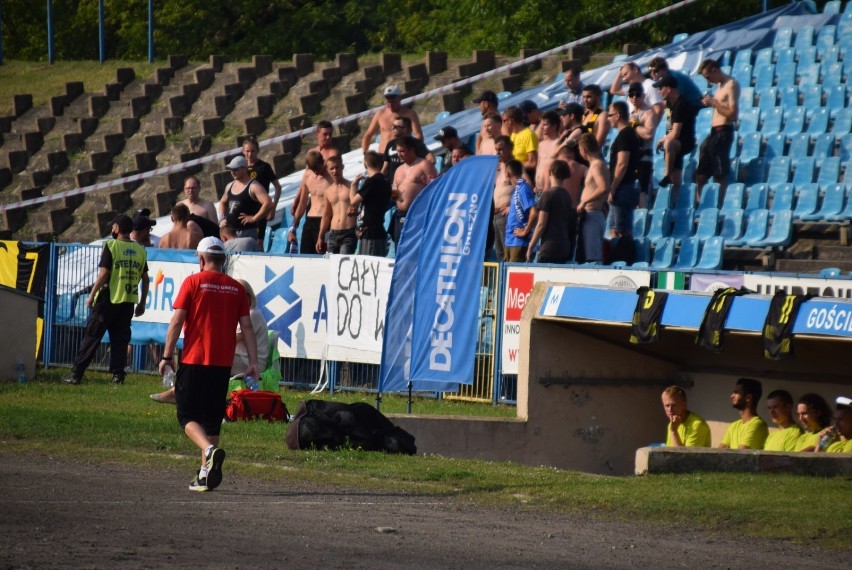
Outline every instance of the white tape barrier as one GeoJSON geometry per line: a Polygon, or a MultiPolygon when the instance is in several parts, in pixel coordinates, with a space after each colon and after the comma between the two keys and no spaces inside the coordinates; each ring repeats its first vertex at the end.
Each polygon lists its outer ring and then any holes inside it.
{"type": "MultiPolygon", "coordinates": [[[[545,58],[573,47],[594,41],[697,2],[702,0],[684,0],[682,1],[586,37],[471,77],[404,99],[401,104],[408,104],[455,90],[459,88],[545,58]]],[[[242,152],[240,147],[178,164],[70,190],[8,204],[0,204],[0,212],[23,207],[32,206],[73,196],[111,188],[127,183],[145,180],[149,178],[183,171],[191,167],[227,158],[242,152]]],[[[258,142],[261,148],[313,133],[315,125],[307,128],[268,139],[258,142]]],[[[359,120],[371,116],[381,110],[383,105],[368,110],[331,121],[334,126],[359,120]]]]}

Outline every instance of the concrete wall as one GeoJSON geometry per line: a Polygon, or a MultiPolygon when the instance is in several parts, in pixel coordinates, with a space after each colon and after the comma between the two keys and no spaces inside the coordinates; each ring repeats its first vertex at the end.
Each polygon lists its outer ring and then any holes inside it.
{"type": "Polygon", "coordinates": [[[27,377],[32,379],[35,368],[36,334],[39,299],[33,296],[4,286],[0,286],[0,315],[3,315],[3,326],[0,327],[0,380],[16,379],[16,364],[19,357],[24,360],[27,377]]]}
{"type": "Polygon", "coordinates": [[[790,453],[744,450],[719,450],[704,448],[670,448],[647,447],[636,450],[635,474],[640,475],[665,473],[718,472],[780,472],[804,475],[840,476],[852,477],[852,454],[822,453],[790,453]]]}

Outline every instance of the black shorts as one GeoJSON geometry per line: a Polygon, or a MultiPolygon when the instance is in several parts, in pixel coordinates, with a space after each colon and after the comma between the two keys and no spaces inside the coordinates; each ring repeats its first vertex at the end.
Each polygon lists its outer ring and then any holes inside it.
{"type": "Polygon", "coordinates": [[[734,139],[734,129],[732,125],[726,125],[719,127],[712,127],[709,136],[702,143],[699,154],[699,162],[695,173],[708,178],[712,176],[716,181],[727,180],[730,170],[730,152],[734,139]]]}
{"type": "Polygon", "coordinates": [[[675,171],[683,170],[684,157],[689,154],[694,150],[695,146],[695,141],[694,140],[685,144],[681,141],[681,146],[675,158],[673,167],[675,171]]]}
{"type": "Polygon", "coordinates": [[[326,236],[326,243],[328,253],[345,255],[354,254],[356,250],[358,241],[355,228],[343,230],[329,230],[326,236]]]}
{"type": "Polygon", "coordinates": [[[183,428],[190,422],[199,423],[204,429],[208,436],[219,436],[226,406],[226,400],[230,374],[230,367],[182,364],[176,372],[175,391],[177,407],[177,418],[183,428]]]}
{"type": "Polygon", "coordinates": [[[307,216],[305,220],[305,224],[302,231],[300,248],[299,251],[302,254],[317,254],[316,247],[316,243],[318,239],[321,221],[321,217],[315,217],[307,216]]]}

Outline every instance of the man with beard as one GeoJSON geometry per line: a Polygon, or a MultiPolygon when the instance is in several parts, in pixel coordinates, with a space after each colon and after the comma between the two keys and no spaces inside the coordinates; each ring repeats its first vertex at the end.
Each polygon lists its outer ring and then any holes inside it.
{"type": "Polygon", "coordinates": [[[730,396],[733,407],[739,411],[740,419],[732,423],[728,428],[719,447],[734,449],[763,449],[765,441],[768,435],[768,428],[765,422],[757,413],[757,405],[762,394],[762,384],[757,380],[746,378],[740,378],[730,396]]]}

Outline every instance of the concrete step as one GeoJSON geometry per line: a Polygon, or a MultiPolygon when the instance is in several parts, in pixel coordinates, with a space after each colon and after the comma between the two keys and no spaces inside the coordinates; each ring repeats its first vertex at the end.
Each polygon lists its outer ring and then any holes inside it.
{"type": "Polygon", "coordinates": [[[829,260],[852,261],[852,247],[846,246],[818,245],[814,247],[814,258],[821,260],[829,260]]]}
{"type": "Polygon", "coordinates": [[[841,260],[813,260],[791,259],[780,259],[776,261],[775,270],[779,272],[790,272],[795,273],[818,274],[822,270],[828,268],[838,268],[845,273],[852,271],[852,260],[845,261],[841,260]]]}

